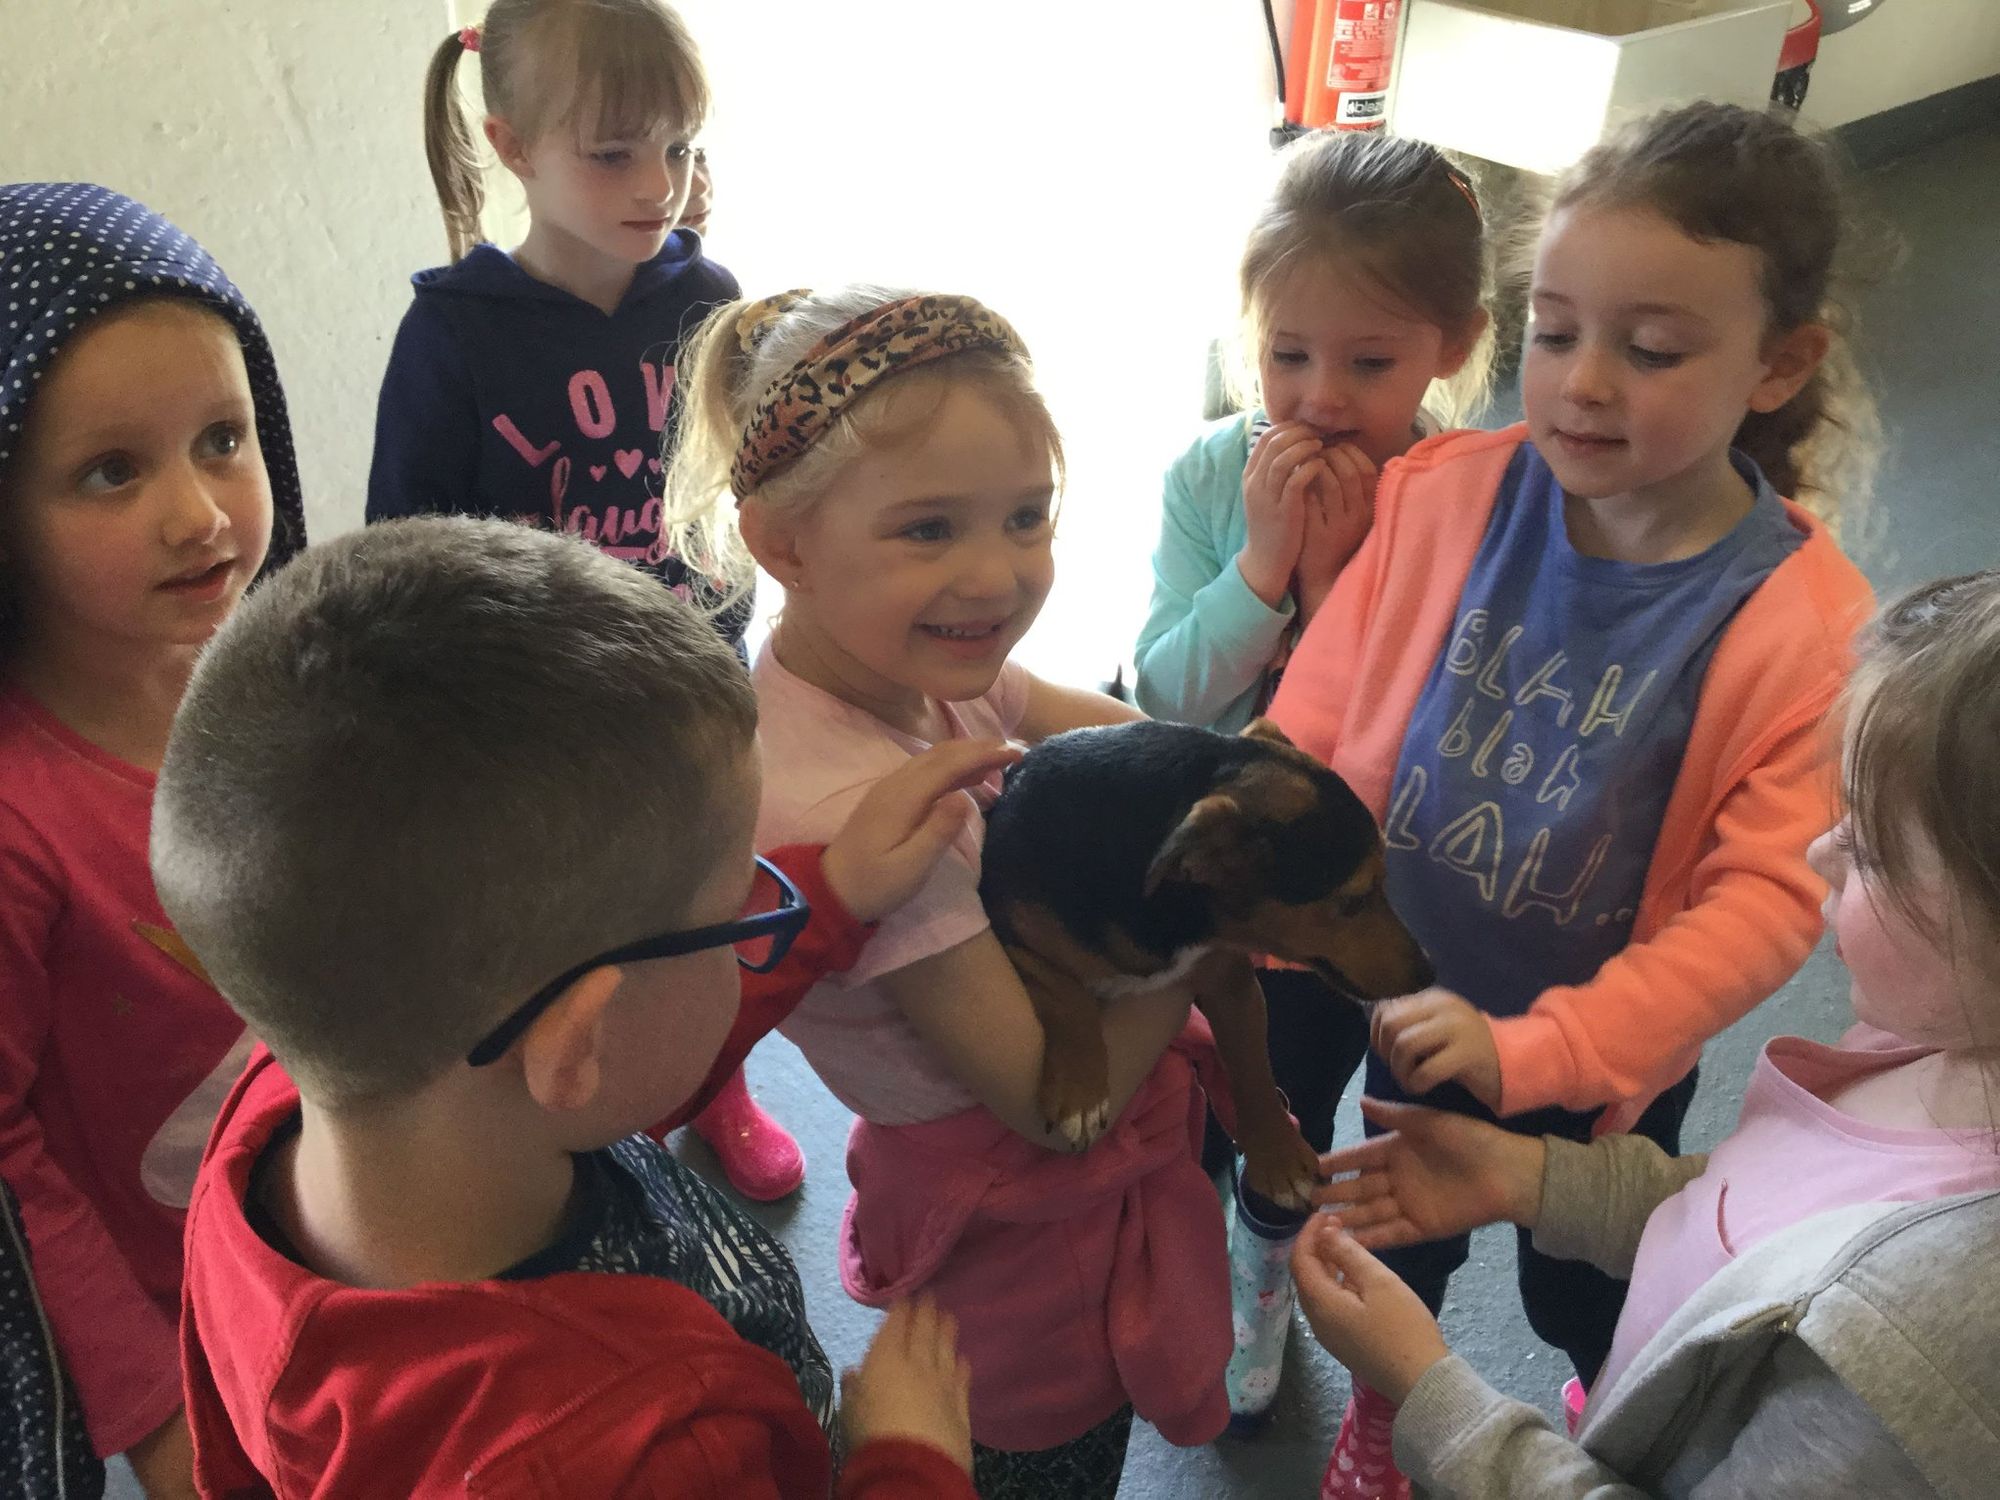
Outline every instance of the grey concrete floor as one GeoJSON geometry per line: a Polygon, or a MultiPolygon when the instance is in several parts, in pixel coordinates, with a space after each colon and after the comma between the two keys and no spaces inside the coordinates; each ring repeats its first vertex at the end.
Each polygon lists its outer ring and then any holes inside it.
{"type": "MultiPolygon", "coordinates": [[[[1994,417],[2000,375],[2000,125],[1946,142],[1869,174],[1860,184],[1870,209],[1905,242],[1908,258],[1863,299],[1860,344],[1865,368],[1881,403],[1887,442],[1873,511],[1849,535],[1849,549],[1884,595],[1925,578],[2000,562],[2000,422],[1994,417]]],[[[1260,1438],[1195,1449],[1174,1449],[1142,1424],[1136,1429],[1121,1493],[1137,1500],[1215,1500],[1235,1496],[1306,1497],[1315,1492],[1347,1394],[1347,1374],[1312,1343],[1302,1324],[1296,1326],[1274,1421],[1260,1438]]],[[[760,1047],[748,1066],[753,1090],[798,1134],[809,1156],[809,1182],[793,1200],[756,1211],[798,1259],[815,1328],[837,1366],[858,1360],[878,1319],[842,1295],[834,1261],[835,1235],[848,1190],[842,1159],[850,1116],[826,1093],[792,1046],[775,1037],[760,1047]]],[[[1555,1411],[1556,1392],[1568,1369],[1527,1327],[1515,1293],[1512,1234],[1490,1229],[1475,1238],[1472,1263],[1455,1281],[1443,1320],[1448,1340],[1501,1390],[1555,1411]]],[[[1847,1024],[1846,978],[1824,946],[1779,994],[1709,1046],[1687,1130],[1689,1148],[1702,1149],[1729,1131],[1754,1057],[1769,1036],[1792,1032],[1831,1041],[1847,1024]]],[[[714,1167],[704,1146],[683,1132],[674,1149],[707,1172],[714,1167]]],[[[129,1473],[115,1466],[109,1493],[117,1500],[138,1500],[129,1473]]],[[[1343,1143],[1360,1135],[1351,1097],[1338,1127],[1343,1143]]]]}

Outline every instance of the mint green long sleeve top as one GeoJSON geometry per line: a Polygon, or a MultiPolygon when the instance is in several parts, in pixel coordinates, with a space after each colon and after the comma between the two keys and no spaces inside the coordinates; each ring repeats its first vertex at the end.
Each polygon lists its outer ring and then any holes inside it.
{"type": "Polygon", "coordinates": [[[1167,470],[1159,541],[1153,559],[1155,580],[1150,608],[1135,651],[1137,705],[1151,716],[1235,733],[1253,718],[1262,678],[1296,609],[1289,594],[1274,609],[1251,591],[1235,563],[1248,535],[1241,490],[1254,412],[1230,416],[1209,425],[1198,440],[1167,470]]]}

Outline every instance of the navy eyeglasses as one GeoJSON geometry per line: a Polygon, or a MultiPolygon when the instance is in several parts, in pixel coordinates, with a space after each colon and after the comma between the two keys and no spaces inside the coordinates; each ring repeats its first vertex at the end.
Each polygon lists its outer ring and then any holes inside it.
{"type": "Polygon", "coordinates": [[[499,1059],[568,986],[587,973],[600,967],[689,954],[725,946],[735,946],[739,965],[754,973],[768,973],[780,963],[810,918],[810,905],[783,871],[759,855],[755,858],[757,871],[746,915],[735,921],[649,937],[607,951],[574,966],[544,986],[471,1049],[466,1058],[469,1065],[480,1068],[499,1059]]]}

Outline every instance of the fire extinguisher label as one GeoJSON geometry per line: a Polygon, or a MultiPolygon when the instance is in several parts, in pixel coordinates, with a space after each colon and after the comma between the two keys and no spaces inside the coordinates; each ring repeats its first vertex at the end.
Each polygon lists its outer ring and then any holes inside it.
{"type": "Polygon", "coordinates": [[[1333,44],[1329,49],[1326,86],[1330,91],[1361,90],[1387,90],[1387,72],[1394,48],[1401,0],[1337,0],[1333,44]]]}
{"type": "Polygon", "coordinates": [[[1358,124],[1380,122],[1385,116],[1387,90],[1365,93],[1342,92],[1338,97],[1337,124],[1358,124]]]}

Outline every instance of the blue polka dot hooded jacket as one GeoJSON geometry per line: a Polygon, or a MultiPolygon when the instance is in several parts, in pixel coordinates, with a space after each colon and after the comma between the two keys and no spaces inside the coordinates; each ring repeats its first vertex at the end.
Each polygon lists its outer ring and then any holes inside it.
{"type": "Polygon", "coordinates": [[[37,387],[67,342],[95,316],[128,300],[165,296],[190,298],[218,312],[233,326],[241,343],[253,398],[258,436],[273,496],[273,530],[263,572],[273,572],[306,544],[300,487],[289,420],[271,349],[258,319],[237,287],[199,244],[162,217],[122,194],[85,182],[0,184],[0,477],[18,446],[37,387]]]}

